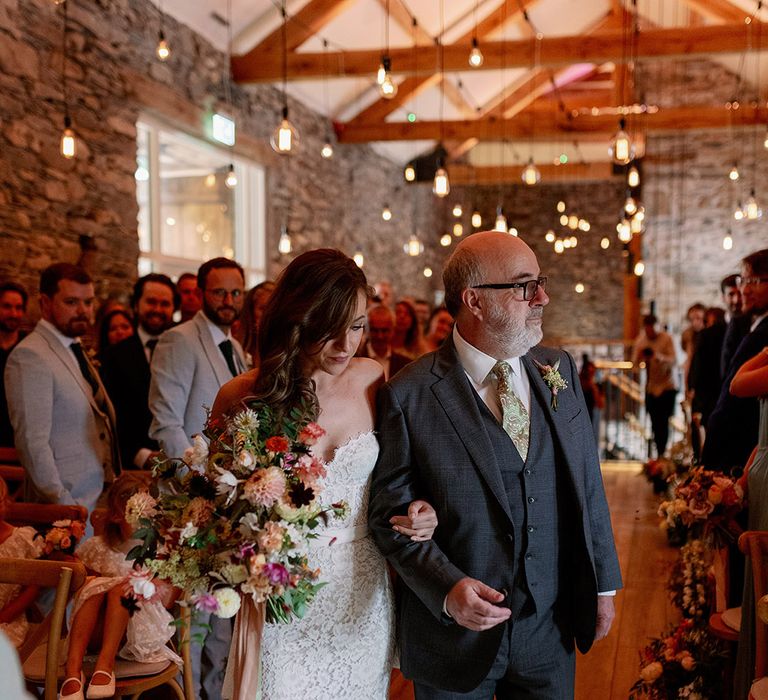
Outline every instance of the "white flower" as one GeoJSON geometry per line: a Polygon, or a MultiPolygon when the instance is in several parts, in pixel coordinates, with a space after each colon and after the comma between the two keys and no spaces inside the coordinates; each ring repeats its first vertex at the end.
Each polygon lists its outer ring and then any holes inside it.
{"type": "Polygon", "coordinates": [[[52,523],[52,527],[65,528],[71,526],[73,520],[69,519],[64,519],[62,520],[57,520],[52,523]]]}
{"type": "Polygon", "coordinates": [[[194,525],[190,520],[185,526],[181,532],[179,539],[180,544],[196,535],[198,531],[198,527],[194,525]]]}
{"type": "Polygon", "coordinates": [[[131,575],[130,580],[130,584],[133,591],[136,596],[147,600],[153,597],[156,593],[156,586],[153,581],[149,578],[152,575],[148,572],[136,572],[131,575]]]}
{"type": "Polygon", "coordinates": [[[252,409],[248,408],[236,415],[233,420],[232,423],[235,429],[241,432],[252,432],[257,430],[259,426],[259,420],[257,414],[252,409]]]}
{"type": "Polygon", "coordinates": [[[256,463],[253,453],[245,449],[244,449],[239,452],[238,457],[238,464],[242,467],[246,469],[252,470],[256,463]]]}
{"type": "Polygon", "coordinates": [[[220,474],[215,480],[216,486],[216,491],[218,495],[227,495],[227,499],[224,505],[226,507],[230,506],[237,494],[236,487],[239,482],[236,476],[229,471],[221,467],[216,467],[216,471],[220,474]]]}
{"type": "Polygon", "coordinates": [[[260,529],[259,518],[255,513],[249,512],[244,515],[239,521],[240,525],[239,530],[246,537],[251,536],[254,532],[258,532],[260,529]]]}
{"type": "Polygon", "coordinates": [[[185,451],[183,459],[186,464],[193,470],[202,473],[205,471],[206,462],[208,457],[208,445],[204,437],[200,434],[196,434],[193,438],[193,445],[185,451]]]}
{"type": "Polygon", "coordinates": [[[231,618],[237,613],[240,607],[240,596],[233,588],[227,587],[214,590],[213,595],[219,604],[219,608],[214,614],[220,618],[231,618]]]}

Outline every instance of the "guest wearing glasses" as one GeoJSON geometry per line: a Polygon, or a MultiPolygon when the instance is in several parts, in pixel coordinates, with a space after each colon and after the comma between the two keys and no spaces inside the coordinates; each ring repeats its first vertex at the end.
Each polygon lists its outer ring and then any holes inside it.
{"type": "Polygon", "coordinates": [[[702,453],[702,461],[708,468],[729,471],[742,469],[758,439],[759,417],[758,397],[734,396],[729,390],[732,380],[741,366],[760,352],[768,343],[768,247],[749,255],[742,260],[742,271],[739,279],[744,315],[752,319],[749,329],[736,349],[724,373],[721,391],[706,427],[706,436],[702,453]]]}
{"type": "MultiPolygon", "coordinates": [[[[202,431],[207,419],[207,408],[211,407],[221,386],[246,369],[246,361],[240,343],[232,337],[231,326],[240,316],[244,299],[244,275],[242,267],[233,260],[221,257],[206,261],[198,270],[197,282],[202,300],[202,308],[192,319],[166,331],[159,340],[152,357],[149,407],[153,417],[149,434],[169,457],[180,457],[192,446],[191,437],[202,431]]],[[[222,697],[222,683],[231,634],[232,621],[211,616],[203,645],[191,645],[193,673],[196,689],[195,696],[204,700],[222,697]]]]}

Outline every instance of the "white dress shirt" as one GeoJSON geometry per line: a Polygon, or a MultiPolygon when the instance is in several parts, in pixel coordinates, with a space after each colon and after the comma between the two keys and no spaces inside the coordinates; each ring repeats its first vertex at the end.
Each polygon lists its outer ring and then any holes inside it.
{"type": "MultiPolygon", "coordinates": [[[[232,341],[233,339],[230,328],[228,328],[226,333],[204,313],[202,314],[211,334],[213,341],[217,347],[226,340],[232,341]]],[[[235,366],[239,374],[247,370],[243,367],[237,352],[233,352],[233,357],[235,366]]]]}

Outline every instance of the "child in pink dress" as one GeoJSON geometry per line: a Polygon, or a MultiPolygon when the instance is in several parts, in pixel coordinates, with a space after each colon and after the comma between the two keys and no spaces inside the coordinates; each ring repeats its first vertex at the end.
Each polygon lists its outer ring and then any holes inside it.
{"type": "Polygon", "coordinates": [[[71,617],[65,681],[61,689],[60,700],[82,700],[84,680],[82,673],[83,658],[91,646],[99,650],[94,670],[85,698],[111,698],[115,691],[114,665],[116,657],[142,662],[172,661],[180,665],[182,660],[166,644],[174,634],[173,620],[164,603],[170,604],[170,597],[158,594],[149,600],[140,600],[138,610],[132,616],[122,600],[129,591],[133,561],[124,557],[139,541],[132,539],[133,529],[125,520],[125,507],[129,498],[140,490],[147,490],[147,481],[136,474],[128,472],[117,478],[109,490],[107,518],[103,535],[92,536],[77,549],[77,556],[95,576],[89,578],[75,599],[71,617]]]}

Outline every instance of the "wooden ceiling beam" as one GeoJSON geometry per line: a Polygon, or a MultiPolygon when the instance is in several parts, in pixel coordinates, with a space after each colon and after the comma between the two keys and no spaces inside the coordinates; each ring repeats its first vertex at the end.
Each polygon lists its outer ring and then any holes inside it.
{"type": "Polygon", "coordinates": [[[684,4],[699,15],[715,21],[729,23],[743,22],[748,15],[745,11],[737,7],[726,0],[683,0],[684,4]]]}
{"type": "MultiPolygon", "coordinates": [[[[451,185],[492,185],[502,183],[521,183],[521,175],[525,165],[509,166],[482,166],[476,167],[467,165],[451,164],[448,168],[451,185]]],[[[582,181],[591,180],[606,180],[620,176],[614,175],[612,165],[609,161],[608,162],[571,163],[556,166],[551,163],[537,164],[542,177],[541,184],[574,180],[582,181]]]]}
{"type": "MultiPolygon", "coordinates": [[[[655,28],[641,32],[637,38],[635,58],[651,58],[684,56],[688,58],[719,53],[739,53],[747,45],[749,26],[742,23],[692,28],[655,28]]],[[[613,31],[586,36],[560,36],[541,39],[538,62],[540,66],[562,66],[580,63],[620,62],[625,54],[625,38],[622,32],[613,31]]],[[[315,53],[291,53],[288,57],[288,80],[307,79],[325,75],[329,77],[374,75],[381,59],[381,50],[374,49],[341,52],[315,53]]],[[[503,68],[528,67],[534,64],[534,41],[529,40],[483,42],[481,46],[485,58],[483,66],[475,70],[497,70],[503,68]]],[[[282,77],[282,60],[280,51],[267,54],[262,52],[232,57],[232,69],[235,80],[242,83],[276,81],[282,77]]],[[[432,74],[435,70],[435,47],[390,49],[393,74],[432,74]]],[[[470,48],[469,42],[444,46],[444,63],[446,72],[467,70],[467,58],[470,48]]]]}
{"type": "MultiPolygon", "coordinates": [[[[306,41],[313,36],[337,16],[353,5],[356,0],[311,0],[295,14],[288,16],[286,28],[286,46],[289,53],[295,51],[306,41]]],[[[261,60],[262,55],[272,55],[281,58],[282,54],[282,23],[277,28],[261,41],[256,46],[241,57],[244,60],[261,60]]]]}
{"type": "MultiPolygon", "coordinates": [[[[567,118],[550,110],[527,110],[528,118],[499,119],[489,118],[470,120],[399,122],[364,125],[336,124],[337,134],[341,143],[356,143],[378,141],[432,140],[439,139],[465,140],[471,138],[482,140],[531,139],[541,141],[570,139],[596,141],[610,137],[616,130],[619,117],[613,114],[583,115],[567,118]]],[[[659,109],[657,113],[643,113],[628,117],[631,130],[652,132],[735,127],[765,123],[766,111],[743,106],[734,113],[723,106],[699,105],[659,109]]]]}

